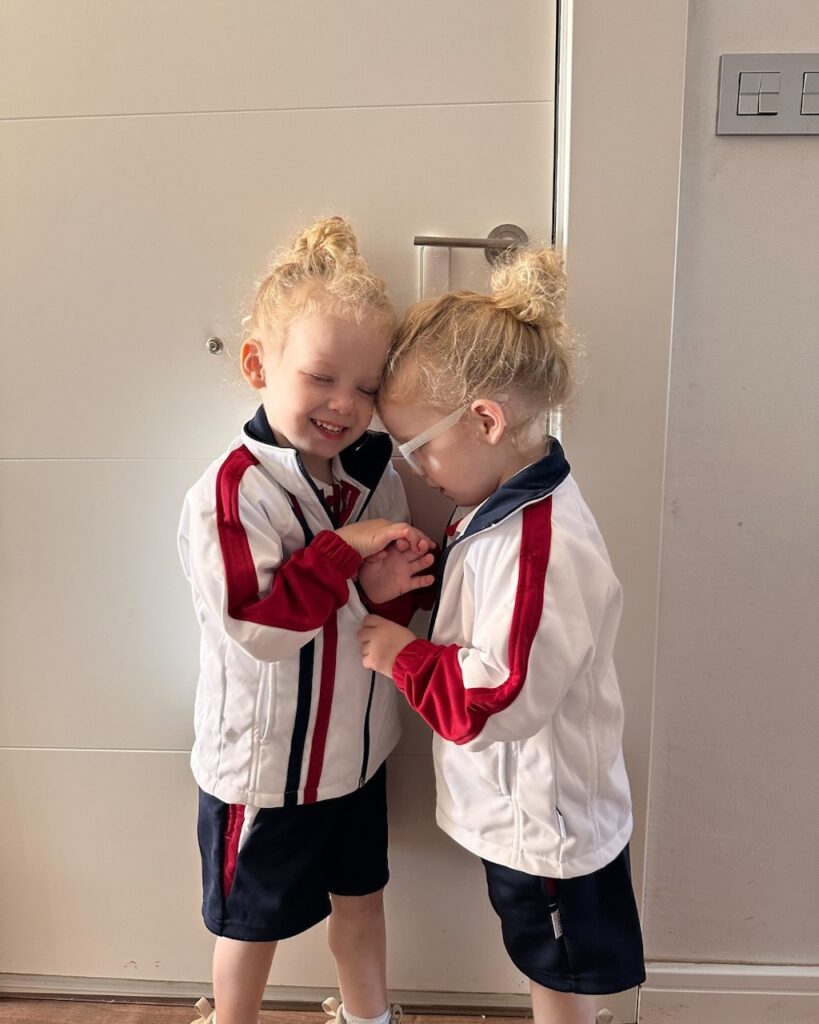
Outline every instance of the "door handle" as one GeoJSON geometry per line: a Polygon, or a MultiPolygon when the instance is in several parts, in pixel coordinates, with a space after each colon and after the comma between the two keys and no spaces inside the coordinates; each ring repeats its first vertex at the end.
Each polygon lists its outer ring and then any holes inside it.
{"type": "Polygon", "coordinates": [[[486,238],[443,237],[439,236],[415,236],[413,245],[441,248],[483,248],[488,263],[493,264],[503,252],[526,245],[529,241],[528,236],[524,230],[515,224],[503,224],[493,229],[486,238]]]}

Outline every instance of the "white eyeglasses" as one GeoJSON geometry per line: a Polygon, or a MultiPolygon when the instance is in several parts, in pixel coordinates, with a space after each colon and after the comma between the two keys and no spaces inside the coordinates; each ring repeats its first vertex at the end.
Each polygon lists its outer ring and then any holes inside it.
{"type": "Polygon", "coordinates": [[[398,445],[399,452],[416,474],[423,475],[423,468],[414,453],[425,444],[451,427],[460,420],[466,409],[464,408],[455,411],[405,443],[398,445]]]}

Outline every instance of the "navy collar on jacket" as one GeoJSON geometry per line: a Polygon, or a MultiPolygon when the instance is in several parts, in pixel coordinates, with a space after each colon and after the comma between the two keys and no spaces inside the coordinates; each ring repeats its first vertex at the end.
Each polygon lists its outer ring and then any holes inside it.
{"type": "MultiPolygon", "coordinates": [[[[345,473],[369,490],[373,490],[380,480],[392,456],[392,442],[387,434],[367,430],[359,439],[339,453],[339,458],[345,473]]],[[[264,406],[260,405],[255,415],[245,426],[246,433],[256,441],[276,447],[281,447],[276,440],[265,411],[264,406]]]]}
{"type": "Polygon", "coordinates": [[[550,438],[550,451],[539,460],[527,466],[508,480],[479,507],[459,539],[471,536],[503,520],[523,506],[549,495],[569,476],[570,467],[562,447],[557,439],[550,438]]]}
{"type": "Polygon", "coordinates": [[[444,549],[436,571],[435,599],[428,629],[428,638],[432,638],[440,604],[445,566],[448,557],[455,546],[463,540],[499,523],[524,506],[550,495],[569,475],[570,467],[558,439],[550,438],[550,448],[548,454],[526,467],[507,481],[478,507],[463,533],[444,549]]]}

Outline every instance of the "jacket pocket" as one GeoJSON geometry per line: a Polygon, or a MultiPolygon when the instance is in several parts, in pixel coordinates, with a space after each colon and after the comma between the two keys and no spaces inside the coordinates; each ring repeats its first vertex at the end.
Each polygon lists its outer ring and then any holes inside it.
{"type": "Polygon", "coordinates": [[[565,842],[568,836],[565,820],[560,808],[560,792],[558,776],[558,767],[555,749],[554,733],[550,737],[550,753],[552,773],[554,800],[554,810],[555,822],[561,843],[565,842]]]}
{"type": "Polygon", "coordinates": [[[259,736],[260,742],[265,741],[272,730],[275,713],[274,703],[275,699],[275,691],[273,675],[275,671],[274,663],[268,663],[263,670],[260,688],[259,715],[259,736]]]}
{"type": "Polygon", "coordinates": [[[503,742],[499,744],[498,769],[498,783],[500,791],[504,797],[509,797],[511,794],[509,780],[509,765],[510,757],[509,744],[503,742]]]}

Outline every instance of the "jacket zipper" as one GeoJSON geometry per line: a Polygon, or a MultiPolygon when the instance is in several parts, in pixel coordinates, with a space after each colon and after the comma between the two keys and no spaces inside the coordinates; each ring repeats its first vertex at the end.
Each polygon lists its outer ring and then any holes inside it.
{"type": "Polygon", "coordinates": [[[307,483],[315,495],[330,522],[332,530],[338,529],[338,524],[332,510],[325,500],[323,493],[319,490],[310,474],[307,470],[300,453],[297,452],[296,459],[298,465],[307,483]]]}

